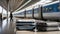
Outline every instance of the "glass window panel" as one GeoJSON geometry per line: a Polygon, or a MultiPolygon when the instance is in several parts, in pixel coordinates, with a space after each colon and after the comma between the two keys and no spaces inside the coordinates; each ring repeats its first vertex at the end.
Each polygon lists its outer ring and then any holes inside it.
{"type": "Polygon", "coordinates": [[[29,10],[25,13],[28,14],[32,14],[32,10],[29,10]]]}
{"type": "Polygon", "coordinates": [[[39,12],[38,9],[40,8],[36,8],[35,10],[34,8],[34,14],[35,14],[39,12]]]}

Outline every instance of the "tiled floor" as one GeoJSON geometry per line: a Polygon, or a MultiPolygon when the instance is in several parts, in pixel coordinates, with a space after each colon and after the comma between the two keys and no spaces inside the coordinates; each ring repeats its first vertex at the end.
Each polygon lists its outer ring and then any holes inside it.
{"type": "Polygon", "coordinates": [[[37,32],[25,31],[17,31],[17,33],[15,34],[60,34],[60,31],[56,31],[44,32],[37,32]]]}

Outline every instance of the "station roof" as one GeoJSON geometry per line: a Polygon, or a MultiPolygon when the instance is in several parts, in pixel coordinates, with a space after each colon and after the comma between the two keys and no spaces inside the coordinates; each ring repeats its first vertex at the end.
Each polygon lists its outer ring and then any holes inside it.
{"type": "Polygon", "coordinates": [[[17,11],[27,7],[41,0],[0,0],[0,6],[1,6],[5,9],[13,12],[13,11],[17,10],[17,11]],[[8,5],[9,5],[10,6],[8,6],[8,5]],[[9,10],[8,8],[9,7],[9,10]]]}

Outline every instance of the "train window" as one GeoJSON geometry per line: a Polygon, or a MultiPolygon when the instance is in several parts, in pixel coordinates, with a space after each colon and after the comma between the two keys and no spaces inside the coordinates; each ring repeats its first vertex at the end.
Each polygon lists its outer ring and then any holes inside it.
{"type": "Polygon", "coordinates": [[[19,23],[23,24],[24,22],[24,24],[29,23],[34,23],[34,21],[29,20],[31,21],[26,20],[28,21],[22,20],[24,21],[18,21],[15,23],[19,23]]]}
{"type": "Polygon", "coordinates": [[[49,9],[51,10],[53,8],[50,7],[49,9]]]}
{"type": "Polygon", "coordinates": [[[37,8],[35,9],[34,10],[34,14],[38,13],[38,8],[37,8]]]}
{"type": "Polygon", "coordinates": [[[48,8],[43,8],[43,12],[51,12],[52,10],[52,8],[50,7],[48,8]]]}
{"type": "Polygon", "coordinates": [[[44,12],[47,10],[43,7],[42,11],[43,9],[43,13],[44,12]]]}
{"type": "Polygon", "coordinates": [[[47,11],[45,12],[48,12],[48,8],[44,9],[47,11]]]}
{"type": "Polygon", "coordinates": [[[60,9],[60,4],[58,7],[59,11],[60,9]]]}
{"type": "Polygon", "coordinates": [[[49,7],[49,11],[51,12],[53,10],[52,7],[49,7]]]}
{"type": "Polygon", "coordinates": [[[44,11],[44,7],[42,10],[44,11]]]}
{"type": "Polygon", "coordinates": [[[42,11],[43,9],[43,12],[47,12],[47,8],[43,7],[42,11]]]}
{"type": "Polygon", "coordinates": [[[29,10],[25,13],[28,14],[32,14],[32,10],[29,10]]]}
{"type": "Polygon", "coordinates": [[[16,14],[18,15],[23,15],[25,13],[23,12],[19,13],[16,14]]]}
{"type": "Polygon", "coordinates": [[[32,12],[28,11],[28,15],[29,14],[32,12]]]}

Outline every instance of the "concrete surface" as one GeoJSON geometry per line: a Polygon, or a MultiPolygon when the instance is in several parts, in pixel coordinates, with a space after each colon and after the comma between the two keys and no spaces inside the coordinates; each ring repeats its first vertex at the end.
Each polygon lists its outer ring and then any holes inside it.
{"type": "Polygon", "coordinates": [[[37,32],[25,31],[17,31],[17,33],[15,34],[60,34],[60,31],[56,31],[44,32],[37,32]]]}

